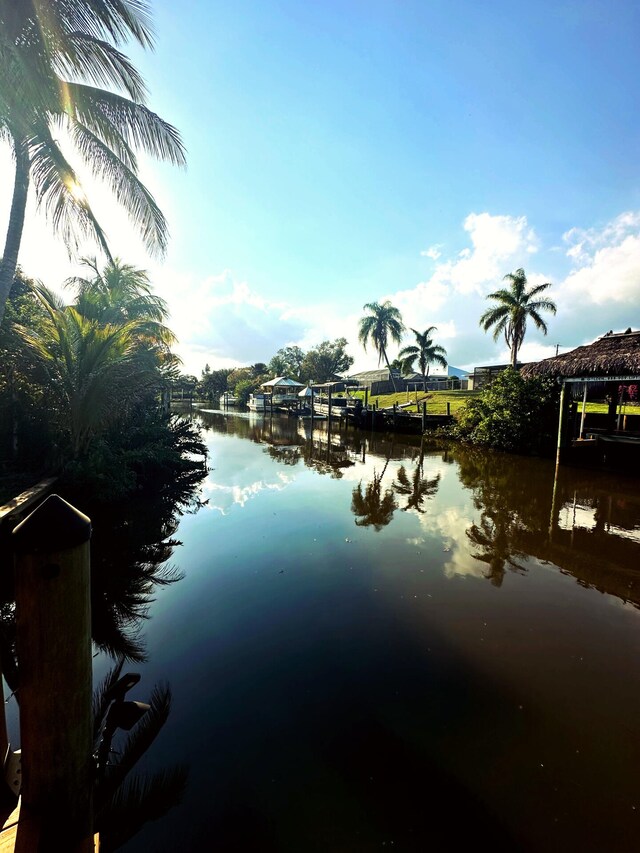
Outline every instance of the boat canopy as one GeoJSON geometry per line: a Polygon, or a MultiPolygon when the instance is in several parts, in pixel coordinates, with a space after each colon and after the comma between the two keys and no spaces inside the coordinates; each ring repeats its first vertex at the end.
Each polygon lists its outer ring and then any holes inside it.
{"type": "Polygon", "coordinates": [[[283,377],[277,377],[262,384],[262,388],[279,388],[283,387],[288,388],[300,388],[304,387],[303,384],[287,377],[281,376],[283,377]]]}

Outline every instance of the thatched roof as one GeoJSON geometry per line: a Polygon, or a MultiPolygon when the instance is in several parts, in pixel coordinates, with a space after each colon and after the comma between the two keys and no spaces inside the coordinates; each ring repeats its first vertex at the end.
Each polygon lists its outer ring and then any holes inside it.
{"type": "Polygon", "coordinates": [[[543,376],[562,378],[599,378],[603,380],[622,378],[640,378],[640,332],[629,329],[623,333],[608,333],[591,344],[579,347],[566,353],[522,366],[521,373],[524,377],[543,376]]]}

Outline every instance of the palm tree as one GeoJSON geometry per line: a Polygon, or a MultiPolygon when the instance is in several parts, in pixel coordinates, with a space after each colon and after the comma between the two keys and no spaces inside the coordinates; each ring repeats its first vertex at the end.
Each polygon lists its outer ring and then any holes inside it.
{"type": "Polygon", "coordinates": [[[426,384],[430,363],[436,363],[443,368],[447,367],[446,351],[442,346],[434,344],[431,338],[432,333],[438,328],[433,325],[421,333],[414,329],[410,329],[414,334],[416,343],[405,347],[399,352],[399,357],[402,361],[402,369],[405,374],[413,370],[413,365],[417,358],[423,380],[423,390],[426,390],[426,384]]]}
{"type": "Polygon", "coordinates": [[[5,245],[0,267],[0,323],[16,268],[30,183],[34,185],[37,200],[70,249],[77,247],[79,236],[93,236],[110,258],[106,237],[82,190],[77,176],[51,129],[64,132],[95,176],[107,182],[137,228],[148,250],[163,253],[167,242],[167,224],[154,199],[138,177],[137,149],[181,166],[185,161],[185,152],[177,130],[145,106],[146,88],[141,76],[116,46],[130,36],[145,48],[153,44],[148,8],[145,0],[70,0],[46,4],[33,0],[0,0],[0,72],[3,82],[0,93],[0,139],[10,145],[15,163],[15,181],[5,245]]]}
{"type": "Polygon", "coordinates": [[[161,358],[155,346],[146,344],[144,322],[133,320],[118,324],[103,324],[83,316],[74,306],[66,306],[53,294],[42,286],[36,286],[36,292],[47,316],[37,329],[21,329],[23,338],[47,370],[51,389],[50,405],[69,434],[73,458],[77,458],[86,452],[95,436],[116,420],[146,393],[155,391],[159,387],[161,358]]]}
{"type": "Polygon", "coordinates": [[[504,276],[504,280],[509,282],[510,286],[489,294],[487,298],[495,300],[498,304],[485,312],[480,319],[480,324],[485,332],[494,326],[493,337],[495,342],[502,332],[511,351],[511,366],[516,368],[518,352],[525,338],[527,318],[531,318],[537,328],[546,335],[548,330],[546,324],[540,315],[540,311],[548,311],[556,315],[556,304],[548,298],[537,299],[539,295],[552,285],[548,282],[538,285],[527,291],[527,279],[524,269],[520,268],[504,276]]]}
{"type": "Polygon", "coordinates": [[[170,315],[166,301],[152,292],[152,286],[146,271],[125,263],[117,258],[110,261],[100,270],[95,258],[83,258],[82,263],[92,275],[88,277],[72,277],[65,282],[65,286],[76,288],[76,309],[85,317],[100,323],[116,325],[136,320],[147,339],[153,339],[167,347],[176,342],[175,336],[164,323],[170,315]]]}
{"type": "Polygon", "coordinates": [[[393,387],[397,391],[396,385],[387,354],[387,346],[389,338],[399,344],[405,327],[399,310],[387,299],[383,304],[376,302],[365,304],[362,309],[371,312],[360,319],[358,337],[366,352],[367,343],[371,342],[379,357],[378,364],[384,358],[388,368],[393,387]]]}

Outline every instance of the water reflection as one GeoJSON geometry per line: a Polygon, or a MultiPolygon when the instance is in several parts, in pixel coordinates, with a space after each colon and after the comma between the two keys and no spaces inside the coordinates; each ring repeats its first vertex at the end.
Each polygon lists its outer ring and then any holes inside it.
{"type": "MultiPolygon", "coordinates": [[[[262,444],[271,460],[290,468],[304,466],[331,478],[353,480],[350,507],[356,525],[380,532],[394,521],[397,509],[422,517],[421,530],[408,540],[424,546],[435,533],[442,538],[449,557],[443,569],[448,576],[463,574],[486,578],[494,587],[502,587],[507,572],[527,573],[532,559],[555,565],[574,576],[581,584],[594,586],[640,606],[640,589],[636,596],[635,566],[640,566],[640,500],[635,482],[603,473],[560,468],[557,472],[548,460],[509,456],[467,447],[439,445],[416,439],[361,431],[317,421],[312,431],[310,421],[291,418],[199,412],[197,416],[205,427],[262,444]],[[454,465],[459,479],[472,498],[470,507],[442,507],[437,497],[446,468],[454,465]],[[430,504],[434,506],[431,519],[424,516],[430,504]]],[[[244,487],[253,495],[265,489],[282,488],[290,479],[284,478],[273,484],[255,482],[244,487]]]]}
{"type": "Polygon", "coordinates": [[[423,476],[424,456],[424,438],[420,447],[420,456],[411,477],[403,464],[399,467],[393,487],[397,494],[406,496],[406,503],[402,511],[412,510],[422,514],[425,510],[424,502],[436,495],[441,477],[440,473],[431,479],[423,476]]]}
{"type": "Polygon", "coordinates": [[[211,448],[211,468],[206,485],[208,508],[186,520],[176,534],[186,543],[174,556],[185,570],[185,580],[171,589],[147,629],[160,662],[152,678],[169,676],[180,699],[163,757],[167,764],[188,756],[192,775],[184,806],[170,814],[162,828],[146,830],[136,850],[204,849],[277,851],[378,850],[470,849],[480,835],[495,850],[636,850],[637,765],[640,759],[640,676],[634,662],[640,652],[639,614],[619,600],[635,600],[627,585],[637,571],[638,487],[564,469],[555,481],[553,464],[409,439],[298,422],[291,418],[206,414],[200,416],[211,448]],[[593,594],[592,585],[619,597],[593,594]]]}
{"type": "Polygon", "coordinates": [[[361,480],[353,490],[352,495],[351,509],[356,517],[355,524],[360,527],[367,527],[372,526],[377,532],[392,521],[393,514],[398,505],[395,499],[394,492],[390,485],[383,490],[382,483],[388,464],[388,459],[379,475],[374,469],[373,477],[363,490],[361,480]]]}
{"type": "Polygon", "coordinates": [[[121,657],[133,661],[145,660],[145,646],[142,630],[157,588],[169,585],[181,579],[182,573],[170,563],[175,547],[181,544],[174,536],[180,517],[177,504],[165,501],[155,501],[150,504],[131,504],[124,519],[120,510],[103,508],[93,519],[92,550],[92,637],[97,648],[115,658],[121,657]]]}

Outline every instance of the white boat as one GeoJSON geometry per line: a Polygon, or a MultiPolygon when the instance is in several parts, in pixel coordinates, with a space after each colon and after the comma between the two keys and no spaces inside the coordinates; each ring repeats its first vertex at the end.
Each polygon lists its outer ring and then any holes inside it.
{"type": "Polygon", "coordinates": [[[237,405],[238,399],[230,392],[225,392],[220,395],[220,407],[225,408],[237,405]]]}
{"type": "Polygon", "coordinates": [[[247,405],[251,411],[265,411],[269,409],[269,402],[267,398],[271,399],[271,395],[267,395],[258,393],[250,394],[247,405]]]}

